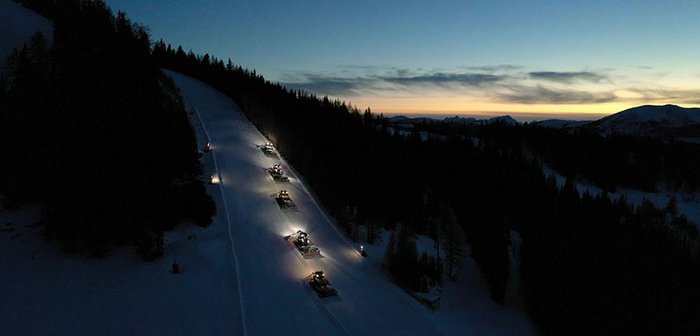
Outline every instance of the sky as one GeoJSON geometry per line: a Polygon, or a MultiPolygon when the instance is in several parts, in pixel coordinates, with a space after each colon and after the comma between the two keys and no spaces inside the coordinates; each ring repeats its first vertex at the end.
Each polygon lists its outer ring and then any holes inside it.
{"type": "Polygon", "coordinates": [[[201,54],[206,53],[256,71],[273,82],[350,102],[360,108],[388,114],[498,115],[509,114],[520,119],[592,119],[643,104],[675,104],[688,107],[700,105],[700,0],[568,1],[469,0],[451,1],[395,0],[353,1],[319,0],[293,1],[183,0],[161,1],[139,0],[106,0],[113,9],[125,11],[131,19],[148,27],[154,40],[162,38],[167,42],[201,54]]]}

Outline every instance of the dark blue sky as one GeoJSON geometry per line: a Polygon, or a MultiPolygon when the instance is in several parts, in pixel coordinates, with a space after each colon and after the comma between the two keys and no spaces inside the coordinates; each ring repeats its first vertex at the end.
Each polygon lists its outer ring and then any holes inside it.
{"type": "Polygon", "coordinates": [[[611,113],[630,106],[645,103],[672,103],[692,105],[700,101],[700,21],[700,1],[360,1],[174,1],[108,0],[109,6],[126,11],[132,19],[149,27],[154,38],[162,38],[200,53],[206,52],[256,70],[271,80],[352,101],[362,107],[368,105],[382,112],[450,113],[503,112],[580,112],[611,113]]]}

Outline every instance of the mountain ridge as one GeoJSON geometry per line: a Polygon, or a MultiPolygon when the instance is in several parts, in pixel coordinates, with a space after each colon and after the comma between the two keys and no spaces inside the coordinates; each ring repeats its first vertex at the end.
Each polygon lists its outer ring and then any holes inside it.
{"type": "Polygon", "coordinates": [[[696,136],[700,135],[700,108],[686,108],[671,104],[664,105],[644,105],[631,108],[622,111],[605,117],[590,123],[588,127],[604,135],[612,135],[616,134],[642,136],[671,136],[675,137],[696,136]]]}

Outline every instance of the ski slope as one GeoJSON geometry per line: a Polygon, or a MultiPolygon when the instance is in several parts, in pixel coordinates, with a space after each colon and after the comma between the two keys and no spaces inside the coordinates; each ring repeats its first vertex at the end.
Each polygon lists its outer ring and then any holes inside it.
{"type": "Polygon", "coordinates": [[[380,245],[368,247],[369,258],[361,258],[353,244],[338,231],[283,160],[266,157],[256,146],[266,141],[230,100],[215,90],[193,79],[170,73],[200,114],[191,118],[201,147],[210,139],[215,149],[203,157],[204,168],[210,173],[218,166],[222,183],[207,187],[217,203],[218,215],[207,229],[184,223],[165,235],[165,256],[153,262],[142,262],[131,247],[122,247],[103,259],[64,255],[57,245],[41,240],[39,229],[31,226],[39,217],[39,207],[15,210],[0,209],[0,311],[0,335],[286,335],[305,334],[338,335],[530,335],[534,332],[527,319],[513,310],[495,305],[490,298],[473,260],[465,257],[464,274],[459,283],[446,283],[440,311],[431,312],[396,286],[378,264],[384,249],[380,245]],[[303,228],[321,249],[324,258],[306,260],[283,237],[303,228]],[[319,299],[303,279],[314,270],[324,270],[338,293],[337,297],[319,299]],[[283,188],[289,191],[299,210],[281,210],[270,195],[283,188]],[[276,184],[264,168],[281,162],[292,183],[276,184]],[[170,266],[175,260],[182,266],[183,274],[171,275],[170,266]]]}
{"type": "Polygon", "coordinates": [[[268,141],[254,127],[228,97],[199,81],[171,71],[166,71],[181,89],[189,107],[197,110],[193,122],[202,124],[207,138],[199,140],[201,145],[209,141],[213,147],[212,154],[217,169],[209,173],[218,174],[225,208],[219,204],[219,217],[226,210],[230,226],[231,244],[237,270],[245,332],[249,335],[292,335],[297,334],[346,335],[440,335],[461,334],[526,335],[533,334],[533,329],[525,317],[510,309],[499,307],[491,302],[471,258],[464,260],[470,273],[458,283],[446,285],[453,295],[443,297],[444,306],[450,311],[431,312],[398,287],[376,263],[379,250],[372,247],[373,258],[362,258],[358,252],[359,245],[346,238],[323,211],[291,167],[282,158],[265,156],[258,146],[268,141]],[[284,237],[294,233],[298,229],[308,232],[312,240],[321,250],[322,258],[304,259],[284,237]],[[315,270],[323,270],[339,296],[320,299],[303,279],[315,270]],[[285,188],[297,206],[296,210],[281,210],[271,195],[285,188]],[[276,183],[264,169],[280,163],[291,179],[291,183],[276,183]]]}
{"type": "Polygon", "coordinates": [[[370,264],[357,252],[357,248],[337,230],[290,168],[282,159],[265,156],[257,146],[267,141],[243,115],[235,104],[221,93],[193,79],[173,72],[169,72],[192,106],[196,108],[212,145],[230,221],[230,236],[236,253],[246,331],[248,335],[322,334],[355,335],[387,334],[408,335],[440,335],[440,331],[425,315],[425,308],[402,291],[380,270],[370,264]],[[304,259],[284,237],[293,233],[298,229],[306,231],[321,250],[322,258],[304,259]],[[315,270],[323,270],[338,292],[338,296],[320,299],[303,280],[315,270]],[[271,195],[286,188],[297,206],[297,210],[281,210],[271,195]],[[291,183],[275,183],[264,169],[280,162],[291,179],[291,183]]]}

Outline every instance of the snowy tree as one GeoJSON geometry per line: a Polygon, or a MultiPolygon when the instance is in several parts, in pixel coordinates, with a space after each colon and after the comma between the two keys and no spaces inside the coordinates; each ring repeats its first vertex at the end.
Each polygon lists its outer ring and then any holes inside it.
{"type": "Polygon", "coordinates": [[[396,234],[393,230],[390,234],[389,239],[387,243],[384,261],[387,268],[390,270],[394,262],[395,256],[396,234]]]}
{"type": "Polygon", "coordinates": [[[671,196],[673,197],[670,197],[665,208],[666,212],[670,214],[671,216],[675,217],[678,213],[678,211],[677,200],[675,196],[671,196]]]}
{"type": "Polygon", "coordinates": [[[455,280],[459,273],[460,267],[464,254],[464,245],[466,241],[464,231],[457,219],[451,207],[445,205],[443,216],[443,229],[445,256],[445,263],[447,275],[450,280],[455,280]]]}

